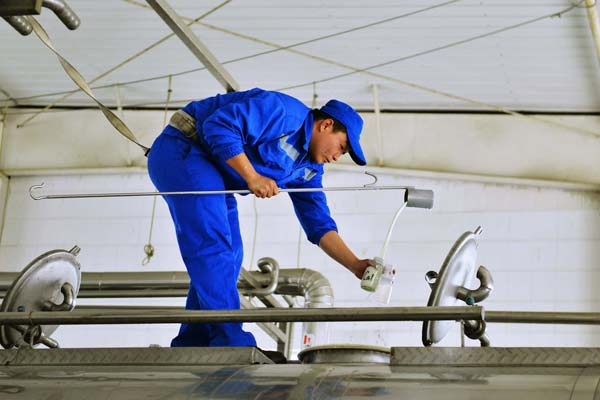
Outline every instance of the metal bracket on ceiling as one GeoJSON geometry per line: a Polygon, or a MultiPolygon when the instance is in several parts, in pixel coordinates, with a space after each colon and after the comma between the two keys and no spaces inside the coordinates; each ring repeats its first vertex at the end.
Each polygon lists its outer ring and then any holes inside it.
{"type": "Polygon", "coordinates": [[[40,15],[42,7],[51,9],[62,22],[71,30],[77,29],[80,24],[80,19],[67,4],[64,0],[5,0],[0,3],[0,16],[18,31],[22,35],[28,35],[32,32],[33,28],[30,22],[28,22],[24,15],[40,15]]]}

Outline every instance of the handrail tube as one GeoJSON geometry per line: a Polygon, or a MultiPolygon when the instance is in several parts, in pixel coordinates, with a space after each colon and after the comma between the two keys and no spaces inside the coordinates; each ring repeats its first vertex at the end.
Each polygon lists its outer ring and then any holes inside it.
{"type": "Polygon", "coordinates": [[[491,323],[520,323],[543,324],[581,324],[600,325],[600,313],[588,312],[544,312],[522,311],[486,311],[486,322],[491,323]]]}
{"type": "Polygon", "coordinates": [[[9,325],[20,324],[37,325],[50,324],[54,325],[115,324],[154,324],[177,323],[208,323],[231,322],[275,322],[330,321],[334,322],[349,321],[414,321],[437,320],[484,320],[484,309],[479,306],[468,306],[466,307],[401,307],[339,308],[275,309],[233,310],[185,310],[177,312],[161,310],[148,310],[141,313],[132,311],[84,312],[77,311],[65,312],[60,311],[56,312],[39,311],[25,312],[8,312],[0,313],[0,325],[9,325]]]}

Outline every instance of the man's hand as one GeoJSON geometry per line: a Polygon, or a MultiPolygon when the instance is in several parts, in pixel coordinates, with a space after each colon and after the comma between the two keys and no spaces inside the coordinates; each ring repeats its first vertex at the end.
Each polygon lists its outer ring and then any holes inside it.
{"type": "Polygon", "coordinates": [[[367,267],[372,266],[376,266],[376,264],[375,260],[369,259],[360,259],[355,262],[351,265],[349,269],[351,270],[358,279],[362,279],[362,278],[367,267]]]}
{"type": "Polygon", "coordinates": [[[348,247],[336,231],[329,231],[320,238],[319,245],[329,256],[342,265],[355,275],[358,279],[362,279],[365,271],[369,266],[376,266],[376,261],[369,259],[359,259],[348,247]]]}
{"type": "Polygon", "coordinates": [[[256,173],[254,177],[250,178],[247,182],[249,190],[257,197],[262,198],[269,198],[278,194],[279,193],[279,189],[276,182],[274,180],[256,173]]]}
{"type": "Polygon", "coordinates": [[[226,160],[227,164],[233,168],[246,182],[250,191],[257,197],[262,198],[268,198],[276,195],[280,192],[276,182],[273,180],[257,173],[244,152],[237,155],[226,160]]]}

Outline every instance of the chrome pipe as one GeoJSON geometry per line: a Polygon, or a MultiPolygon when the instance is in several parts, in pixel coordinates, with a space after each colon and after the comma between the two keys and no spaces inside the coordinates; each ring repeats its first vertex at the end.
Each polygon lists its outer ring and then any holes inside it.
{"type": "Polygon", "coordinates": [[[486,316],[485,321],[489,323],[520,323],[543,324],[581,324],[600,325],[600,313],[588,312],[544,312],[522,311],[486,311],[486,316]]]}
{"type": "Polygon", "coordinates": [[[49,9],[53,11],[58,18],[62,21],[67,28],[71,30],[75,30],[80,24],[80,20],[79,18],[66,3],[65,1],[61,0],[43,0],[42,6],[49,9]]]}
{"type": "MultiPolygon", "coordinates": [[[[305,308],[333,307],[333,291],[329,282],[321,273],[310,269],[302,269],[284,269],[280,270],[277,288],[275,294],[294,296],[301,296],[305,298],[305,308]]],[[[250,272],[260,285],[264,285],[268,284],[268,275],[255,272],[250,272]]],[[[238,288],[242,293],[251,288],[250,283],[240,280],[238,283],[238,288]]]]}
{"type": "Polygon", "coordinates": [[[308,321],[313,322],[330,321],[334,322],[349,321],[419,321],[442,320],[484,320],[484,309],[479,306],[468,306],[466,307],[412,307],[330,308],[308,309],[268,309],[238,310],[189,310],[175,311],[155,309],[150,309],[143,312],[125,311],[91,312],[75,311],[67,312],[61,311],[55,312],[33,311],[28,313],[24,312],[6,312],[0,313],[0,325],[14,325],[18,324],[37,325],[132,324],[206,323],[245,322],[299,322],[308,321]]]}
{"type": "MultiPolygon", "coordinates": [[[[78,298],[100,298],[183,297],[187,296],[190,282],[187,272],[179,271],[165,271],[161,272],[117,272],[83,273],[78,298]]],[[[302,296],[308,299],[309,304],[324,304],[329,307],[333,305],[333,293],[329,281],[319,272],[309,269],[280,269],[278,276],[275,294],[291,296],[302,296]]],[[[242,295],[251,295],[256,286],[265,287],[272,283],[271,274],[258,271],[244,271],[240,275],[237,286],[242,295]]],[[[8,290],[19,273],[1,272],[0,277],[0,298],[8,290]]]]}

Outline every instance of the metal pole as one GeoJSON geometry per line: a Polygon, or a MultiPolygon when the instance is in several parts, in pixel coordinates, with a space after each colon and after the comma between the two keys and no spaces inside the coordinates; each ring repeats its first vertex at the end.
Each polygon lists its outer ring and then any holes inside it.
{"type": "Polygon", "coordinates": [[[414,321],[437,320],[484,320],[484,309],[479,306],[467,306],[465,307],[416,307],[354,308],[306,309],[272,309],[195,311],[189,310],[176,311],[155,309],[149,309],[143,312],[130,311],[84,312],[75,311],[69,312],[8,312],[0,313],[0,325],[46,325],[121,324],[155,324],[178,323],[261,322],[344,321],[414,321]]]}
{"type": "MultiPolygon", "coordinates": [[[[35,200],[56,199],[94,198],[117,197],[136,197],[159,196],[188,195],[208,195],[231,194],[251,194],[252,192],[246,189],[232,190],[213,190],[191,191],[155,192],[118,192],[96,193],[82,193],[62,194],[36,195],[33,191],[42,187],[42,185],[36,185],[31,187],[30,192],[31,197],[35,200]]],[[[279,192],[290,193],[314,192],[337,191],[354,191],[377,190],[406,190],[410,187],[402,186],[367,186],[365,187],[335,187],[313,188],[280,188],[279,192]]]]}
{"type": "Polygon", "coordinates": [[[583,324],[600,325],[600,313],[586,312],[548,312],[506,311],[486,311],[486,316],[485,321],[488,323],[520,323],[543,324],[583,324]]]}
{"type": "MultiPolygon", "coordinates": [[[[407,204],[407,207],[424,208],[430,209],[433,207],[434,195],[432,190],[417,189],[409,186],[384,186],[366,185],[364,186],[308,188],[279,188],[280,192],[291,193],[324,192],[359,191],[405,190],[404,200],[407,204]]],[[[231,194],[251,194],[252,192],[246,189],[228,190],[179,191],[167,192],[123,192],[89,193],[57,194],[46,195],[34,193],[45,185],[43,184],[31,186],[29,190],[30,197],[35,200],[58,199],[95,198],[130,197],[164,196],[183,195],[208,195],[231,194]]]]}
{"type": "Polygon", "coordinates": [[[188,25],[184,23],[180,16],[173,10],[165,0],[146,0],[147,2],[169,27],[208,70],[228,92],[239,91],[239,85],[212,53],[194,33],[188,25]]]}

